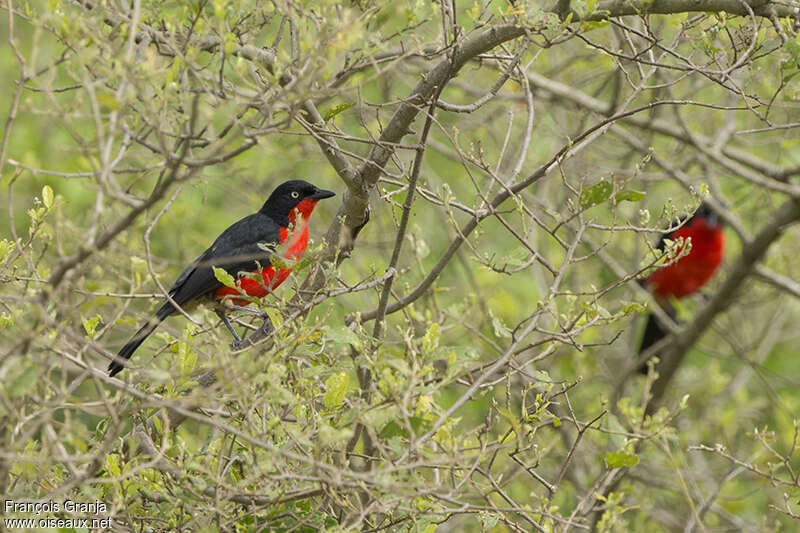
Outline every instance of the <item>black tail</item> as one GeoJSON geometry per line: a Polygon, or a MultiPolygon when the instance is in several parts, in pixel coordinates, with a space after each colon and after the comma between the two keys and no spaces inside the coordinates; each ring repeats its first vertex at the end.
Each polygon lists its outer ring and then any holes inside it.
{"type": "Polygon", "coordinates": [[[109,376],[113,377],[118,373],[125,368],[124,360],[130,359],[132,355],[138,348],[157,327],[160,323],[172,313],[172,307],[168,302],[160,308],[156,314],[156,318],[145,323],[131,339],[127,344],[123,346],[116,356],[115,360],[111,362],[108,368],[109,372],[109,376]]]}
{"type": "MultiPolygon", "coordinates": [[[[644,352],[667,336],[668,333],[660,324],[653,313],[649,313],[644,332],[638,353],[639,356],[644,352]]],[[[674,307],[667,302],[661,306],[672,320],[677,320],[677,313],[674,307]]],[[[647,365],[643,364],[639,369],[640,374],[647,374],[647,365]]]]}

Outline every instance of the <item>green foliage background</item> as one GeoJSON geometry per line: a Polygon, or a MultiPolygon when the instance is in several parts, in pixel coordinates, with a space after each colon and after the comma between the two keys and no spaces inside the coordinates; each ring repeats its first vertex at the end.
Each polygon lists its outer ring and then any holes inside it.
{"type": "Polygon", "coordinates": [[[489,102],[469,114],[437,110],[391,298],[407,294],[433,269],[470,216],[459,205],[476,211],[498,176],[511,184],[530,175],[566,145],[576,153],[499,207],[501,217],[486,217],[421,299],[388,317],[384,335],[374,338],[372,322],[359,323],[358,315],[377,307],[382,283],[327,298],[299,319],[289,319],[301,282],[318,267],[325,282],[316,295],[372,282],[387,272],[425,113],[421,113],[377,184],[366,188],[371,214],[348,258],[332,263],[322,243],[347,188],[303,123],[303,104],[310,99],[356,167],[424,74],[446,56],[440,3],[232,2],[136,2],[137,13],[113,3],[15,2],[4,6],[0,42],[13,41],[24,60],[27,79],[12,121],[20,66],[12,46],[0,47],[0,123],[8,124],[0,194],[5,226],[0,244],[0,491],[11,499],[104,501],[119,528],[141,531],[380,531],[550,531],[793,530],[799,492],[796,469],[797,409],[798,229],[789,223],[760,263],[770,273],[751,274],[685,358],[654,413],[644,411],[655,376],[631,375],[647,297],[632,278],[656,259],[650,248],[668,221],[695,208],[706,193],[726,202],[727,261],[702,295],[675,304],[687,322],[715,295],[750,240],[797,191],[798,144],[791,128],[741,134],[745,130],[797,122],[798,43],[792,19],[687,13],[589,20],[599,13],[594,2],[573,2],[576,16],[563,20],[535,2],[457,4],[458,35],[448,29],[448,44],[501,24],[525,25],[531,33],[467,63],[440,95],[448,103],[468,106],[492,87],[517,53],[530,78],[514,75],[489,102]],[[162,302],[154,277],[165,287],[229,224],[258,208],[276,184],[298,177],[341,193],[314,211],[311,258],[274,296],[261,303],[277,329],[271,340],[234,355],[211,309],[171,319],[139,350],[119,381],[103,377],[108,360],[162,302]],[[643,91],[631,90],[649,63],[629,60],[626,39],[639,43],[636,31],[652,31],[669,50],[643,91]],[[147,45],[120,13],[164,35],[214,36],[216,47],[179,40],[147,45]],[[641,108],[642,127],[620,118],[593,138],[579,135],[618,111],[641,108]],[[495,360],[518,347],[520,352],[466,399],[465,393],[495,360]],[[242,56],[245,44],[267,51],[281,32],[270,68],[242,56]],[[569,98],[577,94],[611,107],[605,115],[569,98]],[[175,428],[164,414],[169,406],[191,416],[175,428]],[[530,140],[526,144],[527,96],[534,105],[530,140]],[[217,382],[198,387],[198,377],[211,370],[217,382]],[[539,325],[525,338],[516,337],[533,319],[539,325]],[[759,161],[755,163],[724,151],[728,146],[759,161]],[[120,232],[113,229],[139,208],[120,232]],[[664,135],[663,122],[679,130],[664,135]]]}

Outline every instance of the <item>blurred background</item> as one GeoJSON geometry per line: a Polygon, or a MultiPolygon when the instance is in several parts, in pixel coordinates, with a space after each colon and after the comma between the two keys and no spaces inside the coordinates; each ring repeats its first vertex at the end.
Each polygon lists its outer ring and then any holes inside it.
{"type": "MultiPolygon", "coordinates": [[[[776,531],[796,528],[798,506],[798,375],[800,168],[798,93],[799,45],[793,2],[740,2],[695,13],[687,3],[556,2],[392,3],[174,1],[176,2],[7,2],[0,11],[1,218],[7,221],[0,235],[0,492],[18,501],[104,501],[121,531],[380,531],[776,531]],[[115,380],[104,375],[109,360],[163,301],[163,291],[227,226],[258,209],[276,185],[288,179],[304,179],[338,194],[314,211],[308,257],[278,291],[258,304],[270,314],[271,332],[258,344],[237,355],[211,307],[167,320],[115,380]],[[642,279],[687,251],[655,249],[666,229],[693,213],[704,199],[725,227],[722,266],[702,289],[681,300],[655,301],[642,279]],[[674,332],[656,354],[668,364],[641,376],[639,347],[646,316],[675,309],[674,332]]],[[[237,329],[258,330],[261,321],[235,314],[237,329]]]]}

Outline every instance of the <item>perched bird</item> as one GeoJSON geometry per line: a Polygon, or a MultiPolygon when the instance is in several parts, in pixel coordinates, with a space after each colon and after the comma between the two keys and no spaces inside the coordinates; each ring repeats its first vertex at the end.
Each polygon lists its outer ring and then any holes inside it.
{"type": "Polygon", "coordinates": [[[181,274],[168,292],[172,302],[168,300],[159,308],[154,317],[145,324],[118,353],[109,366],[109,376],[114,376],[125,367],[125,362],[163,320],[178,312],[173,302],[186,312],[202,301],[215,303],[215,310],[238,344],[241,340],[225,315],[225,311],[236,310],[266,316],[262,311],[246,308],[251,301],[243,297],[242,292],[251,297],[262,298],[279,286],[291,274],[291,267],[274,267],[269,258],[275,253],[292,262],[301,258],[307,246],[309,233],[308,221],[318,201],[335,196],[334,192],[320,189],[306,181],[292,180],[278,185],[259,211],[238,221],[226,229],[209,248],[193,261],[181,274]],[[214,267],[223,269],[236,279],[241,272],[249,274],[236,280],[242,291],[221,284],[215,275],[214,267]]]}
{"type": "MultiPolygon", "coordinates": [[[[651,273],[646,280],[654,295],[668,315],[673,319],[677,318],[676,310],[669,302],[670,297],[678,299],[693,294],[708,282],[721,264],[724,252],[725,238],[722,224],[716,214],[704,202],[689,219],[678,229],[662,236],[657,246],[658,249],[663,249],[665,239],[691,239],[691,247],[689,252],[678,260],[651,273]]],[[[649,314],[639,350],[639,355],[668,335],[653,314],[649,314]]],[[[639,371],[646,374],[646,366],[642,366],[639,371]]]]}

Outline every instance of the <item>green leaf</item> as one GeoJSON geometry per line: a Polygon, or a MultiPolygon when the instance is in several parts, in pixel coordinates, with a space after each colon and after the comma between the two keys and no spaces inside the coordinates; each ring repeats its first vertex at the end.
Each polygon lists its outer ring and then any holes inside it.
{"type": "MultiPolygon", "coordinates": [[[[292,268],[294,265],[294,261],[284,258],[274,252],[269,258],[270,264],[276,269],[292,268]]],[[[268,244],[265,250],[270,251],[268,244]]],[[[258,247],[261,247],[260,243],[258,247]]]]}
{"type": "Polygon", "coordinates": [[[642,313],[646,311],[646,305],[639,302],[633,302],[622,300],[620,303],[620,308],[622,312],[626,314],[637,313],[642,313]]]}
{"type": "Polygon", "coordinates": [[[382,428],[380,433],[380,437],[384,439],[389,439],[393,437],[401,436],[407,438],[409,437],[409,433],[406,429],[401,427],[395,420],[391,420],[382,428]]]}
{"type": "Polygon", "coordinates": [[[646,193],[638,191],[629,189],[625,189],[617,192],[614,196],[616,202],[626,201],[635,202],[639,202],[644,199],[646,193]]]}
{"type": "Polygon", "coordinates": [[[360,337],[353,331],[346,327],[342,326],[343,327],[331,328],[327,328],[327,337],[336,344],[351,345],[357,349],[361,350],[362,344],[360,337]]]}
{"type": "Polygon", "coordinates": [[[182,337],[178,342],[178,366],[182,375],[189,374],[195,367],[197,359],[197,353],[192,349],[191,340],[191,335],[195,329],[190,323],[184,330],[182,337]]]}
{"type": "Polygon", "coordinates": [[[270,308],[263,309],[267,314],[274,328],[277,330],[281,327],[283,321],[283,317],[280,312],[280,311],[274,308],[268,307],[270,308]]]}
{"type": "Polygon", "coordinates": [[[511,330],[507,327],[505,325],[500,318],[494,315],[490,309],[490,314],[492,321],[492,325],[496,336],[502,338],[512,338],[511,330]]]}
{"type": "MultiPolygon", "coordinates": [[[[405,424],[396,420],[391,420],[380,430],[380,436],[383,438],[401,437],[405,438],[409,438],[410,434],[405,424]]],[[[415,434],[419,435],[428,431],[433,426],[433,422],[417,416],[408,417],[408,423],[415,434]]]]}
{"type": "Polygon", "coordinates": [[[639,460],[638,456],[634,454],[629,454],[622,450],[615,452],[610,452],[605,455],[605,463],[609,468],[632,467],[638,464],[639,460]]]}
{"type": "Polygon", "coordinates": [[[42,190],[42,200],[45,207],[49,210],[53,205],[54,199],[54,195],[53,191],[51,187],[47,185],[45,185],[42,190]]]}
{"type": "Polygon", "coordinates": [[[0,242],[0,263],[4,263],[8,258],[11,254],[11,252],[16,248],[13,242],[3,238],[0,242]]]}
{"type": "Polygon", "coordinates": [[[601,28],[608,26],[610,22],[606,20],[602,20],[598,21],[591,21],[583,22],[581,26],[583,30],[588,31],[601,28]]]}
{"type": "Polygon", "coordinates": [[[324,404],[327,409],[334,409],[340,407],[344,400],[349,381],[347,373],[343,372],[339,372],[331,375],[325,382],[326,390],[323,400],[324,404]]]}
{"type": "Polygon", "coordinates": [[[439,343],[440,333],[440,327],[438,323],[433,323],[428,329],[422,340],[422,348],[425,353],[429,353],[436,349],[439,343]]]}
{"type": "Polygon", "coordinates": [[[610,182],[602,181],[593,186],[582,190],[580,197],[580,206],[584,209],[597,205],[606,201],[610,198],[614,188],[610,182]]]}
{"type": "Polygon", "coordinates": [[[353,101],[352,102],[348,102],[337,105],[331,108],[325,113],[324,117],[324,121],[328,121],[332,118],[346,110],[354,106],[357,102],[353,101]]]}
{"type": "Polygon", "coordinates": [[[236,38],[232,33],[228,32],[225,37],[224,42],[224,51],[226,55],[231,55],[235,51],[237,43],[236,38]]]}
{"type": "Polygon", "coordinates": [[[228,287],[233,288],[237,288],[234,277],[223,269],[214,266],[213,269],[215,277],[219,282],[228,287]]]}
{"type": "Polygon", "coordinates": [[[112,476],[118,476],[121,474],[120,463],[120,458],[119,454],[111,453],[106,456],[106,461],[105,470],[112,476]]]}
{"type": "Polygon", "coordinates": [[[96,337],[97,333],[96,329],[98,324],[102,324],[102,318],[99,314],[90,318],[86,318],[82,320],[82,325],[87,337],[93,339],[96,337]]]}

